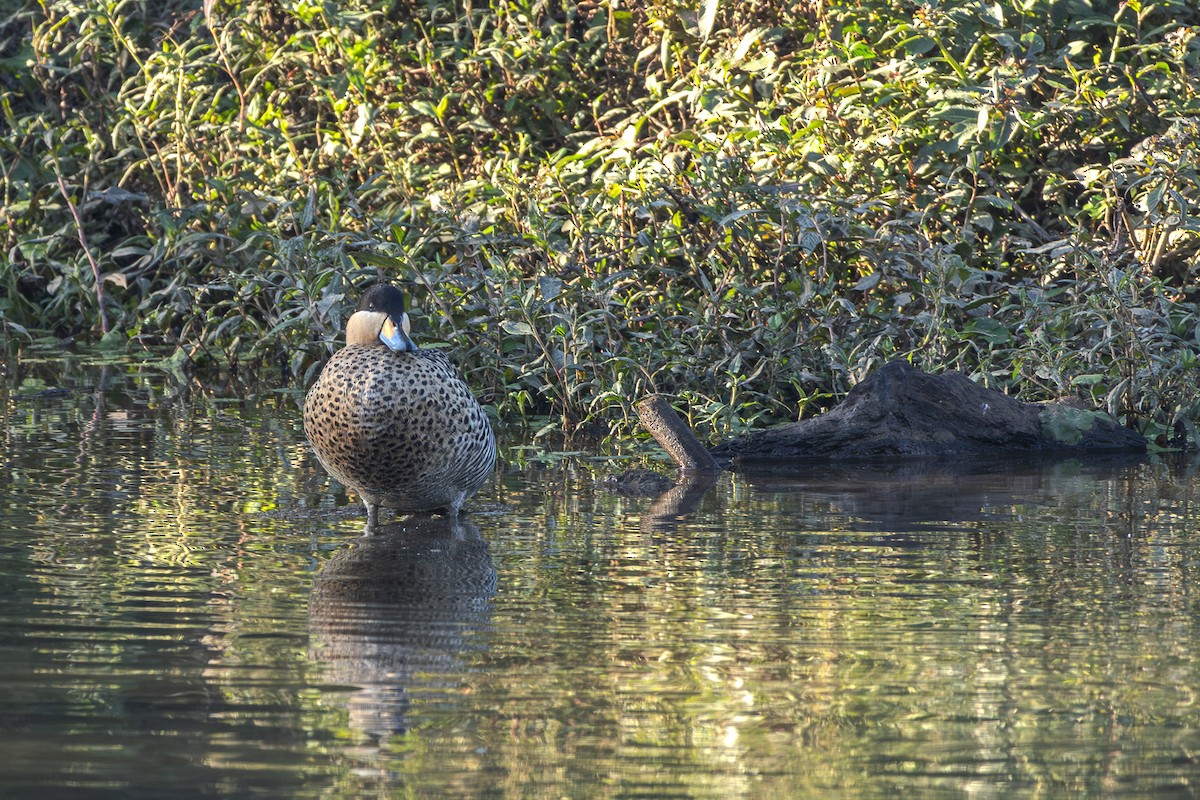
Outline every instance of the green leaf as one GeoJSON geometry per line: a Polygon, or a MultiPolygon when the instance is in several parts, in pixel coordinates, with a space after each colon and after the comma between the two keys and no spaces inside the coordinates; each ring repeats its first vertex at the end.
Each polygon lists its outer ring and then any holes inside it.
{"type": "Polygon", "coordinates": [[[504,320],[501,324],[502,329],[507,333],[520,336],[531,336],[535,334],[535,330],[528,322],[518,321],[504,320]]]}
{"type": "Polygon", "coordinates": [[[23,326],[11,321],[5,321],[4,324],[21,334],[32,339],[32,337],[27,329],[23,326]]]}
{"type": "Polygon", "coordinates": [[[881,271],[877,270],[861,278],[857,281],[853,287],[853,291],[868,291],[879,284],[883,276],[881,271]]]}
{"type": "Polygon", "coordinates": [[[1147,214],[1152,215],[1157,211],[1158,207],[1167,188],[1167,180],[1159,180],[1146,196],[1146,206],[1147,214]]]}
{"type": "Polygon", "coordinates": [[[974,107],[962,105],[948,105],[935,110],[932,115],[935,119],[953,123],[974,123],[978,120],[979,110],[974,107]]]}
{"type": "Polygon", "coordinates": [[[702,0],[702,11],[699,22],[699,30],[702,41],[706,42],[711,34],[716,20],[716,16],[719,4],[719,0],[702,0]]]}
{"type": "Polygon", "coordinates": [[[993,34],[988,34],[993,40],[997,42],[1001,47],[1010,52],[1017,47],[1017,42],[1009,33],[995,33],[993,34]]]}
{"type": "Polygon", "coordinates": [[[316,196],[316,190],[315,185],[310,185],[305,204],[302,213],[300,229],[305,232],[312,226],[315,212],[316,196]]]}
{"type": "Polygon", "coordinates": [[[410,104],[414,110],[420,114],[437,119],[438,117],[438,112],[435,106],[429,100],[415,100],[410,104]]]}
{"type": "Polygon", "coordinates": [[[983,339],[991,345],[1002,345],[1012,340],[1012,335],[1007,327],[993,319],[985,317],[973,320],[965,327],[968,332],[983,339]]]}
{"type": "Polygon", "coordinates": [[[1014,111],[1006,112],[999,125],[992,128],[991,133],[991,144],[994,149],[1004,148],[1013,137],[1020,126],[1020,119],[1018,114],[1014,111]]]}
{"type": "Polygon", "coordinates": [[[904,51],[907,55],[923,55],[936,47],[936,42],[933,38],[926,36],[915,36],[898,42],[897,48],[904,51]]]}
{"type": "Polygon", "coordinates": [[[1022,44],[1026,49],[1025,59],[1032,61],[1045,50],[1045,43],[1042,37],[1036,33],[1029,32],[1022,35],[1021,40],[1022,44]]]}
{"type": "Polygon", "coordinates": [[[547,302],[555,299],[561,294],[563,282],[560,278],[549,276],[542,276],[538,278],[540,294],[543,300],[547,302]]]}

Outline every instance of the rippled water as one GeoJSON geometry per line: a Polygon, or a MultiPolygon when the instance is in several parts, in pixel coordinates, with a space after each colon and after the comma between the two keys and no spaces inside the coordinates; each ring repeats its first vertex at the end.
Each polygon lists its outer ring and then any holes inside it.
{"type": "Polygon", "coordinates": [[[881,470],[816,468],[793,474],[723,475],[712,489],[660,499],[609,494],[596,480],[621,466],[600,458],[537,459],[510,439],[507,463],[462,522],[412,521],[365,540],[358,508],[317,467],[302,438],[294,396],[282,393],[251,402],[202,399],[129,367],[54,363],[11,374],[1,394],[3,467],[0,478],[0,798],[254,797],[912,797],[1193,796],[1200,793],[1200,609],[1192,580],[1200,571],[1196,474],[1186,463],[914,464],[881,470]],[[39,395],[44,385],[69,388],[68,394],[39,395]]]}

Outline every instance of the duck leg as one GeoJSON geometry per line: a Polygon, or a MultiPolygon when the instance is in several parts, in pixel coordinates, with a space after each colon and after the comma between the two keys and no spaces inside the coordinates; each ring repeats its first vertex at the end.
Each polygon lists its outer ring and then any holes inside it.
{"type": "Polygon", "coordinates": [[[364,500],[367,512],[367,523],[364,535],[372,535],[377,531],[379,524],[379,504],[364,500]]]}

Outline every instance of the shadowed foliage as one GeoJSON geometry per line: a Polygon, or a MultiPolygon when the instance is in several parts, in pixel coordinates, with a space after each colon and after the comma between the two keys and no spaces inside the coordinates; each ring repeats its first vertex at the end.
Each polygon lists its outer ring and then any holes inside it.
{"type": "Polygon", "coordinates": [[[501,416],[551,417],[547,427],[627,429],[637,421],[633,403],[652,390],[676,396],[700,431],[725,434],[822,410],[878,365],[900,356],[928,369],[957,368],[984,385],[1037,400],[1077,393],[1163,444],[1195,438],[1196,279],[1200,234],[1200,14],[1192,3],[1077,0],[914,2],[655,2],[628,9],[616,2],[244,2],[48,1],[15,6],[0,23],[1,203],[0,313],[10,349],[44,336],[104,337],[113,347],[177,349],[176,361],[309,384],[329,351],[359,288],[382,274],[411,284],[416,333],[426,345],[450,347],[470,382],[501,416]]]}

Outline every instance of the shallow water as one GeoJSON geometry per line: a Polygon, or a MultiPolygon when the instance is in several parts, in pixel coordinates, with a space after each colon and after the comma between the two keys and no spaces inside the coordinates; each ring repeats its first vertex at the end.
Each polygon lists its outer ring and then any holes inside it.
{"type": "Polygon", "coordinates": [[[150,372],[72,362],[39,366],[44,385],[11,373],[4,389],[0,501],[0,797],[74,798],[247,797],[885,797],[1193,796],[1200,793],[1200,607],[1191,580],[1200,570],[1196,473],[1186,463],[949,464],[721,477],[709,492],[663,499],[614,496],[596,481],[624,464],[586,457],[538,459],[510,442],[505,469],[477,497],[464,521],[406,523],[364,540],[358,507],[320,472],[303,439],[294,397],[283,392],[253,401],[216,401],[180,393],[150,372]],[[72,389],[68,394],[41,396],[43,385],[72,389]]]}

